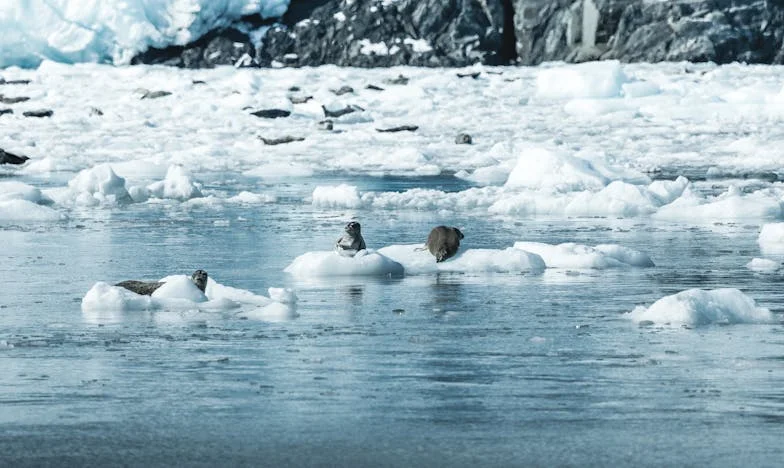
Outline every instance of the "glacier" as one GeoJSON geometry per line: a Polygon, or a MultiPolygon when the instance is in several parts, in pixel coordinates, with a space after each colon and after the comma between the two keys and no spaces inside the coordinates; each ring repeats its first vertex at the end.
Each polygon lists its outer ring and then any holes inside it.
{"type": "Polygon", "coordinates": [[[184,45],[196,40],[213,29],[223,27],[244,16],[257,14],[264,18],[281,17],[289,7],[289,0],[29,0],[8,0],[0,4],[0,68],[15,66],[30,68],[37,66],[45,59],[66,63],[90,62],[128,64],[135,55],[152,47],[160,48],[172,45],[184,45]]]}

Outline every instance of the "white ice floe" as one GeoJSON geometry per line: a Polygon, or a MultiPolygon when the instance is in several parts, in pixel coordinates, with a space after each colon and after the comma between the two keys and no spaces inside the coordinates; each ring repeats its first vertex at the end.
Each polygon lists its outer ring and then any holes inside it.
{"type": "Polygon", "coordinates": [[[724,288],[712,290],[691,289],[659,299],[649,307],[639,306],[627,315],[637,323],[653,323],[658,324],[700,326],[715,324],[771,323],[775,320],[773,315],[769,309],[757,306],[754,300],[736,288],[724,288]]]}
{"type": "Polygon", "coordinates": [[[602,61],[600,62],[590,62],[581,64],[560,66],[542,69],[538,74],[536,81],[536,93],[537,97],[552,99],[603,98],[620,97],[623,85],[629,81],[618,61],[602,61]]]}
{"type": "Polygon", "coordinates": [[[209,277],[205,293],[198,289],[187,275],[172,275],[158,280],[165,283],[150,296],[140,295],[121,287],[110,285],[104,282],[98,282],[88,291],[82,300],[82,312],[89,313],[104,311],[185,310],[196,310],[208,312],[235,312],[239,314],[254,313],[258,314],[260,309],[268,307],[275,309],[281,306],[290,310],[296,306],[297,296],[290,290],[270,288],[271,298],[221,284],[209,277]]]}
{"type": "Polygon", "coordinates": [[[784,223],[769,223],[763,225],[758,238],[758,242],[762,251],[768,253],[775,253],[779,254],[784,253],[784,223]]]}
{"type": "Polygon", "coordinates": [[[514,248],[500,249],[469,249],[459,252],[455,257],[440,263],[435,262],[435,257],[420,244],[412,244],[410,245],[393,245],[381,248],[378,252],[403,265],[406,275],[416,275],[443,272],[484,273],[541,273],[545,268],[545,263],[539,255],[514,248]]]}
{"type": "Polygon", "coordinates": [[[754,258],[745,265],[750,270],[762,273],[773,273],[777,271],[781,266],[780,262],[769,259],[759,258],[754,258]]]}
{"type": "Polygon", "coordinates": [[[345,184],[341,184],[337,186],[319,186],[315,188],[312,194],[312,202],[314,206],[333,208],[357,208],[362,204],[357,187],[345,184]]]}
{"type": "Polygon", "coordinates": [[[233,203],[237,203],[253,205],[258,204],[275,203],[277,200],[277,196],[270,194],[262,194],[254,193],[246,191],[241,191],[238,195],[228,198],[227,201],[233,203]]]}
{"type": "Polygon", "coordinates": [[[281,17],[288,7],[290,0],[158,0],[154,1],[132,0],[14,0],[0,3],[0,30],[4,31],[0,39],[0,68],[16,65],[35,66],[43,59],[72,63],[79,62],[112,62],[125,65],[138,53],[150,47],[165,47],[171,45],[182,45],[194,41],[211,30],[228,25],[233,21],[247,15],[259,14],[263,17],[281,17]]]}
{"type": "Polygon", "coordinates": [[[126,182],[124,178],[116,174],[109,164],[101,164],[91,168],[83,170],[68,182],[68,187],[63,189],[51,189],[47,194],[59,204],[67,206],[83,206],[116,205],[134,202],[126,187],[126,182]]]}
{"type": "Polygon", "coordinates": [[[602,269],[624,267],[651,267],[655,266],[653,262],[648,255],[636,250],[627,247],[616,245],[598,245],[594,247],[573,243],[566,243],[555,245],[536,242],[515,242],[513,248],[534,253],[540,256],[548,268],[591,269],[602,269]]]}
{"type": "Polygon", "coordinates": [[[371,250],[364,250],[351,257],[342,256],[333,251],[320,251],[306,252],[295,259],[284,271],[298,277],[333,277],[356,276],[387,276],[398,277],[404,275],[404,268],[400,263],[379,252],[371,250]]]}
{"type": "Polygon", "coordinates": [[[660,208],[653,216],[658,219],[677,220],[712,220],[752,218],[757,219],[770,219],[781,218],[782,212],[780,194],[767,190],[762,190],[747,194],[742,193],[736,186],[730,186],[726,192],[715,197],[706,197],[698,194],[688,187],[683,192],[681,196],[671,203],[660,208]]]}
{"type": "Polygon", "coordinates": [[[184,201],[203,196],[199,187],[193,182],[185,169],[181,166],[177,165],[169,166],[165,179],[147,186],[147,190],[152,197],[163,199],[171,199],[184,201]]]}
{"type": "Polygon", "coordinates": [[[9,199],[11,200],[0,201],[0,223],[7,222],[36,222],[59,221],[67,219],[66,215],[59,212],[52,208],[35,203],[25,199],[9,199]]]}

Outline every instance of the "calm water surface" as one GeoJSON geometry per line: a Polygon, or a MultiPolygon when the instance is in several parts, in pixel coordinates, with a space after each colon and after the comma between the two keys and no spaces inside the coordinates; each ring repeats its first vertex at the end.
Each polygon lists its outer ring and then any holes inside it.
{"type": "MultiPolygon", "coordinates": [[[[56,226],[21,225],[0,227],[2,291],[0,295],[0,464],[8,466],[42,465],[459,466],[779,466],[784,456],[784,333],[783,325],[716,325],[694,329],[639,327],[623,316],[635,307],[688,288],[737,287],[781,316],[784,306],[781,275],[757,275],[744,265],[760,253],[756,241],[760,223],[673,225],[642,219],[506,219],[472,215],[381,211],[323,211],[302,202],[314,182],[294,182],[275,191],[285,194],[280,204],[201,209],[149,204],[72,214],[71,220],[56,226]],[[465,248],[506,248],[518,240],[620,244],[649,253],[656,268],[581,272],[548,271],[541,275],[499,274],[439,274],[387,280],[357,278],[334,281],[299,281],[281,272],[294,258],[305,251],[329,249],[347,219],[359,218],[369,247],[422,242],[433,224],[459,225],[466,234],[465,248]],[[243,320],[230,313],[128,312],[83,315],[79,301],[95,282],[158,278],[204,267],[216,281],[264,295],[268,287],[294,287],[299,295],[298,316],[276,322],[243,320]]],[[[465,188],[457,179],[389,179],[351,180],[362,189],[401,190],[413,185],[456,190],[465,188]]]]}

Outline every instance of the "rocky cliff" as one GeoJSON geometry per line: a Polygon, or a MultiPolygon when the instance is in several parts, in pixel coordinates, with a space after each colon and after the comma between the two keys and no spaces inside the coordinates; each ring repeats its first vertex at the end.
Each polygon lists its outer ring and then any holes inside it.
{"type": "Polygon", "coordinates": [[[574,62],[602,59],[617,59],[630,62],[695,61],[766,63],[784,63],[784,0],[359,0],[293,0],[287,14],[270,25],[249,17],[231,28],[216,31],[185,47],[149,50],[135,58],[135,63],[163,63],[186,67],[207,67],[222,64],[254,66],[312,66],[324,64],[366,67],[401,65],[430,66],[462,66],[478,63],[531,65],[554,60],[574,62]]]}

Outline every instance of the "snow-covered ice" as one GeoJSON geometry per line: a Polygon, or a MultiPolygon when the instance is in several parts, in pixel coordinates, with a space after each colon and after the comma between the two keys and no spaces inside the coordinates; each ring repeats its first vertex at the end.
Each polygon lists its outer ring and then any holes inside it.
{"type": "Polygon", "coordinates": [[[769,309],[762,307],[758,307],[754,300],[736,288],[725,288],[712,290],[691,289],[659,299],[649,307],[639,306],[629,313],[629,317],[637,323],[650,322],[658,324],[701,326],[715,324],[772,323],[775,318],[769,309]]]}

